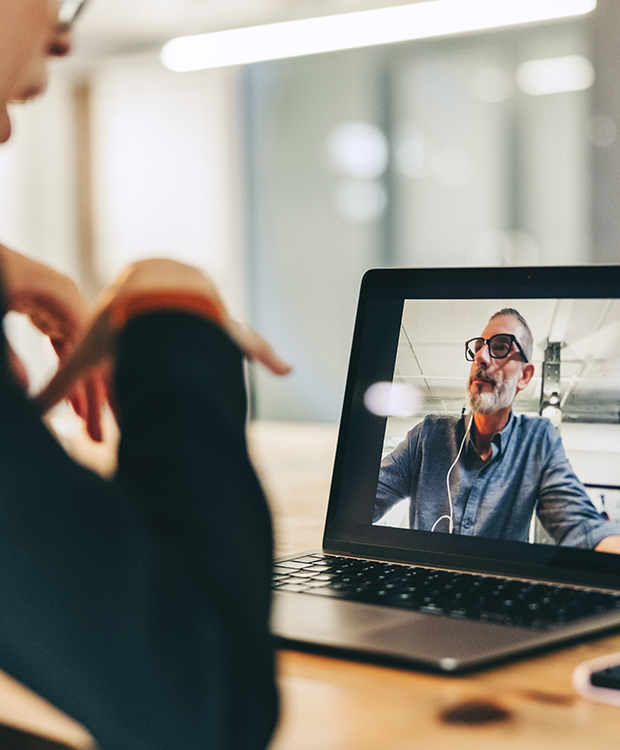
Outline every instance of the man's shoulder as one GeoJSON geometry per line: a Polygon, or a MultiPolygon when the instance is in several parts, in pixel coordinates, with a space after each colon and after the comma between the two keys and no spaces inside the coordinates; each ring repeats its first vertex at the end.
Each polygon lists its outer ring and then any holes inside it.
{"type": "Polygon", "coordinates": [[[540,441],[548,441],[553,443],[560,439],[559,433],[553,424],[546,417],[538,416],[521,415],[514,415],[514,429],[523,436],[527,436],[531,438],[536,438],[540,441]]]}
{"type": "Polygon", "coordinates": [[[462,417],[456,417],[451,415],[437,414],[428,414],[419,425],[422,432],[429,432],[454,433],[462,417]]]}
{"type": "Polygon", "coordinates": [[[554,430],[556,429],[550,421],[550,420],[545,417],[536,415],[514,414],[513,412],[513,418],[517,425],[527,429],[547,431],[548,429],[554,430]]]}
{"type": "Polygon", "coordinates": [[[458,425],[462,422],[462,418],[441,414],[428,414],[408,432],[406,440],[401,444],[402,448],[413,453],[423,446],[427,449],[442,450],[454,442],[458,434],[458,425]]]}

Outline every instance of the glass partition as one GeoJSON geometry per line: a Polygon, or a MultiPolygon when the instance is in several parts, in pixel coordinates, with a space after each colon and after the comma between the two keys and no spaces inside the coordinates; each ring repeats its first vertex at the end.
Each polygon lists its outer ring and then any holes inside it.
{"type": "Polygon", "coordinates": [[[616,141],[615,125],[609,118],[592,116],[593,69],[587,22],[581,20],[305,57],[247,67],[245,78],[245,111],[254,324],[296,365],[296,373],[285,383],[257,370],[254,381],[256,417],[338,422],[360,278],[368,267],[383,266],[580,264],[591,262],[590,194],[590,149],[606,149],[616,141]]]}

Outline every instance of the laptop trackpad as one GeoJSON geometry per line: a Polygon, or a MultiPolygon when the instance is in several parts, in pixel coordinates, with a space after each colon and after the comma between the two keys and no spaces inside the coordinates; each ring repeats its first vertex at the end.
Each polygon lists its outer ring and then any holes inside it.
{"type": "Polygon", "coordinates": [[[306,643],[365,651],[439,666],[444,669],[455,669],[474,656],[480,658],[481,652],[491,657],[532,638],[533,634],[528,630],[442,616],[429,615],[387,607],[380,607],[313,595],[303,595],[281,592],[274,595],[273,632],[277,636],[306,643]]]}

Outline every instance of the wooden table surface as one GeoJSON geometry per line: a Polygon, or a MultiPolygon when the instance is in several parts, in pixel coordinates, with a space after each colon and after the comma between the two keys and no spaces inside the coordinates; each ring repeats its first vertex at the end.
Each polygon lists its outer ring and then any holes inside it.
{"type": "MultiPolygon", "coordinates": [[[[581,661],[620,651],[620,633],[465,676],[457,677],[438,676],[410,670],[388,668],[284,650],[279,655],[282,713],[280,726],[269,750],[405,750],[454,747],[460,750],[506,750],[531,748],[584,750],[599,747],[620,747],[620,709],[582,699],[571,686],[572,671],[581,661]]],[[[256,423],[249,430],[252,454],[273,508],[277,553],[285,554],[320,548],[337,432],[334,426],[256,423]]]]}
{"type": "MultiPolygon", "coordinates": [[[[284,650],[278,654],[282,708],[280,723],[269,750],[407,750],[455,748],[463,750],[519,750],[530,748],[549,750],[588,750],[599,747],[620,747],[620,709],[588,701],[577,695],[570,684],[572,671],[581,661],[620,651],[620,633],[462,677],[438,676],[410,670],[389,668],[284,650]]],[[[337,433],[335,426],[259,422],[250,424],[248,431],[251,453],[273,510],[277,555],[320,549],[337,433]]],[[[82,727],[0,671],[0,720],[63,741],[76,748],[89,748],[92,739],[82,727]]],[[[108,453],[100,449],[82,451],[83,460],[107,473],[113,467],[108,453]]]]}

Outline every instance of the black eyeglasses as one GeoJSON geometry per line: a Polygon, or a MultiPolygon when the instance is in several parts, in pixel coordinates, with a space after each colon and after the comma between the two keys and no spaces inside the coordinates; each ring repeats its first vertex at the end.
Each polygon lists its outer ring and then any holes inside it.
{"type": "Polygon", "coordinates": [[[85,5],[87,0],[62,0],[60,4],[58,20],[59,26],[66,28],[70,28],[85,5]]]}
{"type": "Polygon", "coordinates": [[[472,338],[465,343],[465,356],[468,361],[474,361],[476,353],[480,351],[486,344],[488,346],[489,354],[492,358],[499,359],[506,358],[510,353],[513,342],[518,349],[525,363],[529,362],[524,351],[516,337],[512,334],[496,334],[487,339],[480,337],[472,338]]]}

